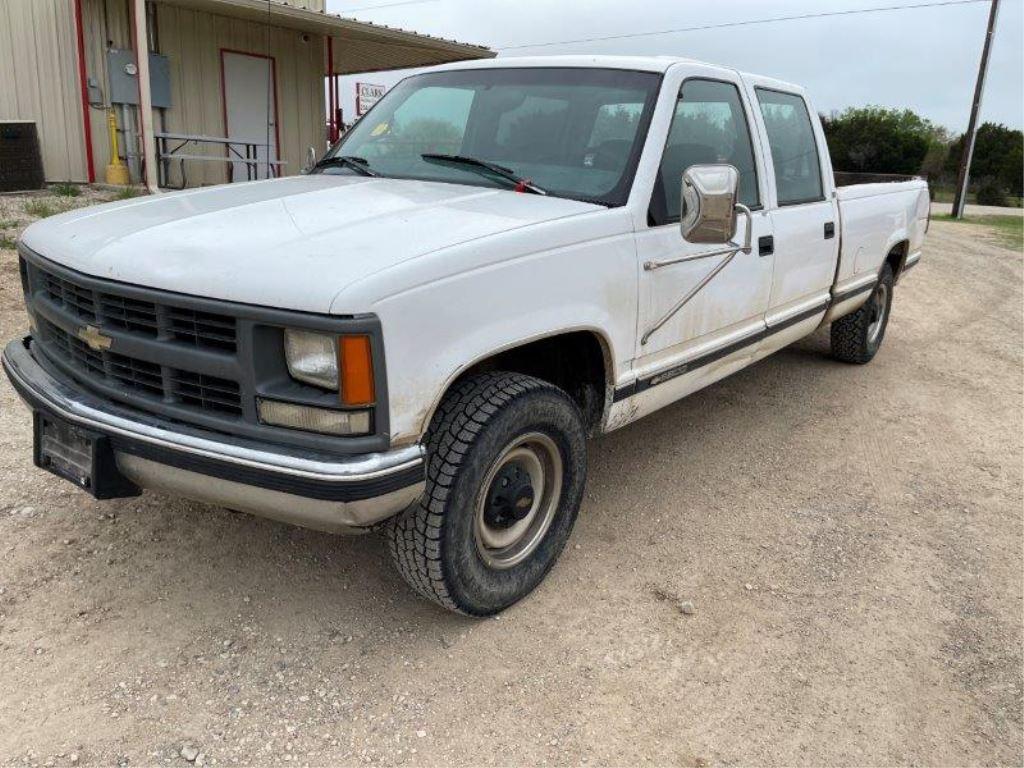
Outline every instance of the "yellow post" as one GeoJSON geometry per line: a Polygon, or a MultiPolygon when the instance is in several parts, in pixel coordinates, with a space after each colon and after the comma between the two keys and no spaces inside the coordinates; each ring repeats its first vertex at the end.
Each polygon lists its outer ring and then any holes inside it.
{"type": "Polygon", "coordinates": [[[111,149],[111,163],[106,167],[106,184],[126,186],[130,183],[128,167],[120,160],[117,133],[117,125],[114,110],[110,109],[107,116],[107,123],[111,149]]]}

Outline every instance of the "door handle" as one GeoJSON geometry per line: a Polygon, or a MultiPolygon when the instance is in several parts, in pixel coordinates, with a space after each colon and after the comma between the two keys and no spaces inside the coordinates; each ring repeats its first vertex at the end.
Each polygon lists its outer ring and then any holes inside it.
{"type": "Polygon", "coordinates": [[[758,242],[758,250],[759,256],[763,257],[774,253],[774,239],[772,235],[759,237],[758,242]]]}
{"type": "Polygon", "coordinates": [[[835,234],[835,222],[826,222],[824,225],[824,239],[830,239],[834,238],[835,234]]]}

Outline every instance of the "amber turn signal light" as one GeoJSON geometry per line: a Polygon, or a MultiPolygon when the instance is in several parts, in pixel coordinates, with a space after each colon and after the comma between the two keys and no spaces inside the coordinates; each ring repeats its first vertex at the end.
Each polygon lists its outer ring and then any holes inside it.
{"type": "Polygon", "coordinates": [[[339,350],[341,382],[340,393],[343,404],[351,406],[373,405],[375,398],[375,392],[370,337],[365,335],[344,335],[339,338],[339,350]]]}

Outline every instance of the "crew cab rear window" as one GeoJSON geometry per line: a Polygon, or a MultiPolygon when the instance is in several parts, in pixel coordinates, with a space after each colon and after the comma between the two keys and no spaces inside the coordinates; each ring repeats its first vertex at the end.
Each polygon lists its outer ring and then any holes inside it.
{"type": "Polygon", "coordinates": [[[656,225],[679,221],[681,201],[681,175],[691,165],[724,163],[734,165],[740,172],[739,202],[753,208],[760,204],[754,155],[746,116],[737,87],[732,83],[699,79],[685,81],[681,89],[663,156],[651,208],[651,218],[656,225]]]}
{"type": "Polygon", "coordinates": [[[800,96],[762,88],[756,90],[769,142],[774,168],[779,206],[820,201],[824,199],[820,161],[815,135],[805,101],[800,96]]]}

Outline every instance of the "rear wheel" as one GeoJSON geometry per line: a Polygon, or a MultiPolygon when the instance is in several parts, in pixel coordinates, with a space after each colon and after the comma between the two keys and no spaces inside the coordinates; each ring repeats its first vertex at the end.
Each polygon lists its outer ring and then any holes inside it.
{"type": "Polygon", "coordinates": [[[586,470],[585,426],[577,406],[560,388],[521,374],[487,373],[460,381],[443,401],[427,435],[428,462],[426,488],[422,501],[390,521],[386,530],[393,559],[406,581],[423,596],[449,609],[475,616],[493,615],[523,598],[540,583],[563,549],[574,524],[582,496],[586,470]]]}
{"type": "Polygon", "coordinates": [[[833,356],[842,361],[857,364],[865,364],[871,361],[880,347],[888,324],[893,297],[893,274],[890,266],[885,264],[869,299],[856,311],[833,322],[831,326],[831,348],[833,356]]]}

